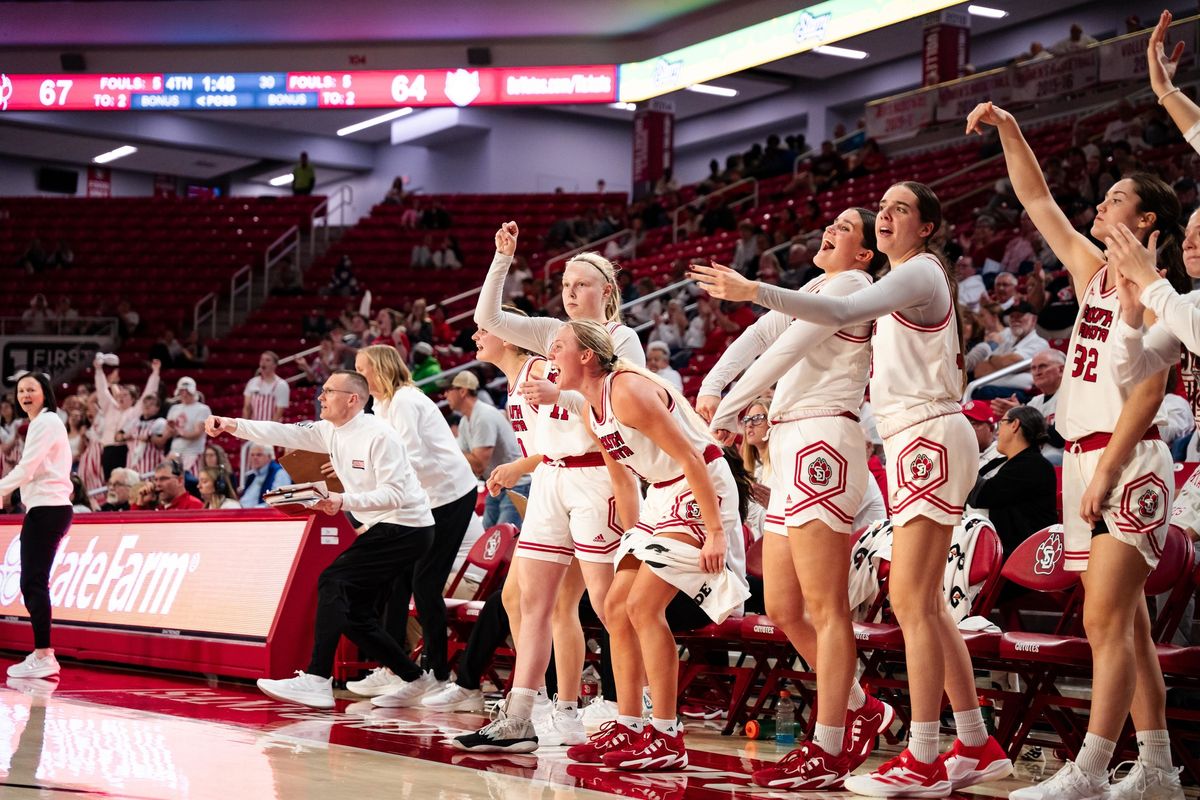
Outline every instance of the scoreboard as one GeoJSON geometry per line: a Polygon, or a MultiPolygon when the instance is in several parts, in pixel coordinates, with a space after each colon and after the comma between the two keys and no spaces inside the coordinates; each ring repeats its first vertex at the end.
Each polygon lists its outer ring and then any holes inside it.
{"type": "Polygon", "coordinates": [[[106,74],[0,74],[0,111],[96,111],[151,110],[385,108],[451,106],[604,103],[618,100],[618,68],[614,65],[392,71],[380,70],[241,73],[106,74]]]}

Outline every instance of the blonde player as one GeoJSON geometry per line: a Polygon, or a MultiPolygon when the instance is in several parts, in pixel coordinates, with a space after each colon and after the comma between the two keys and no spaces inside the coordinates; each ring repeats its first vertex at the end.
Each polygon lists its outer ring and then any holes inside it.
{"type": "MultiPolygon", "coordinates": [[[[814,737],[774,766],[754,772],[754,782],[772,788],[799,790],[835,790],[867,758],[879,733],[889,726],[895,713],[889,705],[866,695],[854,678],[856,654],[848,597],[850,550],[847,540],[873,478],[866,467],[864,435],[857,419],[870,372],[870,323],[843,328],[817,325],[771,310],[739,337],[710,372],[699,392],[698,411],[710,419],[717,438],[729,444],[735,437],[737,413],[769,386],[779,382],[768,413],[771,424],[768,442],[774,478],[767,514],[763,564],[765,608],[806,661],[816,667],[819,707],[814,737]],[[744,365],[757,357],[727,397],[719,401],[719,394],[744,365]]],[[[882,264],[875,237],[875,213],[854,207],[843,212],[827,227],[813,262],[825,272],[802,289],[823,296],[846,296],[871,285],[869,273],[882,264]]]]}
{"type": "MultiPolygon", "coordinates": [[[[577,559],[592,605],[604,623],[605,597],[613,580],[612,563],[621,535],[609,470],[580,417],[584,407],[579,396],[561,392],[554,382],[545,378],[522,384],[522,395],[539,409],[534,448],[544,459],[535,470],[516,558],[523,585],[540,589],[521,593],[521,632],[517,647],[519,660],[502,725],[490,725],[476,733],[453,740],[458,748],[486,752],[500,750],[528,752],[539,742],[526,728],[551,653],[549,636],[555,603],[579,602],[583,587],[561,586],[569,565],[577,559]]],[[[644,356],[635,332],[620,323],[618,289],[612,264],[596,254],[580,254],[566,264],[561,299],[572,319],[592,319],[609,326],[623,356],[644,365],[644,356]]],[[[506,222],[495,234],[497,253],[482,288],[475,315],[476,325],[528,351],[545,355],[563,323],[553,319],[524,317],[502,311],[503,285],[516,248],[519,231],[515,222],[506,222]]],[[[577,742],[584,737],[575,705],[579,680],[575,679],[561,690],[551,727],[577,742]]],[[[574,629],[579,631],[572,646],[554,653],[562,674],[582,674],[583,638],[576,614],[574,629]]]]}
{"type": "Polygon", "coordinates": [[[551,354],[564,388],[578,390],[589,404],[588,423],[606,452],[606,462],[628,468],[625,481],[614,478],[613,486],[623,521],[636,523],[626,531],[618,551],[616,577],[606,602],[606,615],[613,646],[620,716],[585,744],[568,750],[570,758],[626,770],[669,770],[686,768],[688,759],[677,717],[678,653],[666,609],[681,593],[715,622],[722,621],[749,597],[736,484],[723,452],[681,394],[656,376],[619,358],[606,328],[597,322],[574,320],[557,334],[551,354]],[[643,670],[649,682],[654,707],[650,726],[642,726],[638,686],[643,670]],[[636,482],[628,480],[635,474],[651,485],[639,516],[636,482]]]}
{"type": "MultiPolygon", "coordinates": [[[[1155,418],[1165,390],[1165,370],[1136,383],[1121,382],[1115,371],[1117,323],[1121,316],[1117,275],[1108,268],[1106,253],[1073,228],[1052,197],[1034,155],[1011,114],[985,102],[969,114],[966,131],[980,132],[985,124],[998,128],[1014,190],[1041,234],[1070,273],[1080,308],[1069,345],[1068,366],[1059,393],[1055,424],[1066,442],[1063,467],[1063,496],[1066,569],[1083,572],[1085,629],[1093,655],[1092,702],[1086,737],[1078,756],[1045,782],[1010,794],[1017,800],[1141,797],[1147,782],[1179,784],[1171,766],[1165,718],[1165,694],[1143,594],[1145,580],[1157,561],[1167,532],[1173,476],[1170,455],[1159,438],[1155,418]],[[1132,712],[1139,743],[1139,765],[1152,767],[1110,788],[1107,769],[1126,716],[1132,712]]],[[[1180,204],[1171,188],[1154,176],[1137,173],[1115,182],[1098,206],[1090,234],[1100,241],[1123,241],[1122,225],[1141,243],[1155,233],[1161,261],[1174,284],[1182,275],[1180,204]]]]}
{"type": "Polygon", "coordinates": [[[438,406],[416,387],[399,351],[391,345],[374,345],[359,349],[355,359],[356,370],[366,378],[374,401],[374,415],[388,422],[403,441],[418,480],[429,497],[435,532],[432,545],[422,557],[406,565],[393,583],[388,604],[387,631],[394,641],[404,641],[407,633],[409,603],[413,600],[422,629],[422,665],[425,671],[416,681],[401,681],[385,667],[379,667],[362,680],[347,682],[348,690],[372,698],[372,704],[382,707],[406,707],[418,705],[425,695],[443,689],[448,680],[446,612],[443,591],[457,553],[473,517],[477,496],[476,478],[438,406]]]}
{"type": "Polygon", "coordinates": [[[914,181],[892,185],[884,194],[875,224],[879,250],[888,256],[891,272],[875,284],[842,297],[786,290],[749,281],[724,266],[693,267],[695,277],[715,297],[752,301],[813,323],[840,328],[875,320],[871,398],[886,452],[894,537],[889,597],[905,638],[913,720],[907,749],[869,775],[849,777],[843,785],[851,791],[872,796],[944,797],[955,789],[1008,775],[1013,767],[998,744],[987,733],[978,704],[970,658],[961,635],[947,612],[941,590],[942,573],[954,526],[961,520],[964,502],[974,482],[978,453],[972,429],[962,415],[959,399],[963,384],[961,335],[956,314],[956,284],[929,244],[942,222],[941,204],[930,188],[914,181]],[[958,736],[950,753],[938,757],[938,736],[943,690],[954,708],[958,736]]]}

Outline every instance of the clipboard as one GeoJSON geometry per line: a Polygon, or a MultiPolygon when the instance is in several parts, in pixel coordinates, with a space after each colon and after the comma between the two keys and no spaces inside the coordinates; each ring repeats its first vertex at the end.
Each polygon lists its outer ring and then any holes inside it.
{"type": "Polygon", "coordinates": [[[344,487],[339,478],[335,475],[327,477],[321,473],[321,466],[330,460],[330,456],[326,454],[300,450],[293,450],[282,456],[278,461],[281,467],[285,470],[295,484],[324,482],[329,492],[344,493],[344,487]]]}
{"type": "Polygon", "coordinates": [[[313,506],[328,498],[328,493],[323,489],[324,483],[304,483],[277,488],[264,494],[263,499],[268,505],[290,515],[296,516],[314,513],[313,506]]]}

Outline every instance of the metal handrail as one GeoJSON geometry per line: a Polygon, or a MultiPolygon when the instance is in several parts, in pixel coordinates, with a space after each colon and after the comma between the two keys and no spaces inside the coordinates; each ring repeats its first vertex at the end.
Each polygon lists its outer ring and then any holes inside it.
{"type": "Polygon", "coordinates": [[[266,248],[264,255],[263,272],[263,284],[264,292],[269,292],[271,285],[271,272],[275,265],[285,257],[294,252],[298,253],[300,245],[300,234],[298,226],[293,225],[266,248]],[[282,249],[272,254],[280,244],[287,244],[282,249]]]}
{"type": "Polygon", "coordinates": [[[350,185],[344,184],[339,186],[332,192],[326,195],[325,199],[315,207],[310,214],[309,237],[309,255],[311,259],[315,255],[316,241],[316,232],[318,219],[324,220],[322,225],[324,242],[328,246],[329,238],[330,218],[334,212],[338,212],[338,225],[344,227],[346,223],[346,212],[353,202],[353,189],[350,185]],[[331,200],[337,200],[336,205],[331,205],[331,200]]]}
{"type": "Polygon", "coordinates": [[[230,277],[229,310],[229,324],[231,328],[234,324],[238,304],[237,300],[240,295],[245,297],[247,315],[251,310],[253,294],[253,270],[251,264],[247,264],[230,277]],[[243,277],[243,281],[239,282],[243,277]]]}
{"type": "Polygon", "coordinates": [[[210,292],[202,298],[194,305],[193,314],[193,330],[199,332],[201,325],[206,321],[211,321],[210,335],[209,338],[216,339],[217,321],[217,296],[215,292],[210,292]],[[201,310],[207,303],[210,307],[205,312],[201,310]]]}
{"type": "MultiPolygon", "coordinates": [[[[617,232],[585,244],[555,256],[546,261],[544,265],[544,279],[548,284],[551,279],[551,266],[556,263],[568,261],[575,256],[581,253],[591,251],[598,251],[601,246],[624,235],[633,233],[633,228],[626,228],[617,232]]],[[[635,234],[633,245],[634,249],[631,257],[636,257],[637,239],[635,234]]]]}
{"type": "MultiPolygon", "coordinates": [[[[483,286],[478,286],[437,302],[431,307],[441,307],[444,309],[450,305],[469,298],[479,295],[483,286]]],[[[447,318],[447,324],[453,324],[464,320],[473,316],[473,309],[471,309],[447,318]]]]}
{"type": "Polygon", "coordinates": [[[732,207],[744,203],[748,200],[753,200],[752,207],[757,207],[759,199],[759,182],[757,178],[747,177],[702,196],[695,197],[692,201],[680,205],[671,211],[672,227],[672,243],[678,243],[679,221],[679,214],[683,209],[705,203],[712,198],[731,191],[746,184],[751,184],[753,188],[751,194],[733,201],[725,205],[732,207]]]}
{"type": "Polygon", "coordinates": [[[993,383],[997,380],[1018,373],[1028,371],[1033,359],[1024,359],[973,381],[966,386],[962,398],[962,402],[967,403],[975,390],[983,386],[993,383]]]}
{"type": "Polygon", "coordinates": [[[43,331],[33,332],[29,330],[30,323],[20,316],[0,317],[0,335],[20,334],[38,336],[78,336],[82,335],[116,337],[119,325],[119,319],[111,316],[82,316],[71,319],[46,319],[42,321],[43,331]]]}

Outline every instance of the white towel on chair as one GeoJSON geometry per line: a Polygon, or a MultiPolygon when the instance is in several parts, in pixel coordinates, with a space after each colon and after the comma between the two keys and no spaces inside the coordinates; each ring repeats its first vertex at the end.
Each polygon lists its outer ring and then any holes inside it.
{"type": "Polygon", "coordinates": [[[615,560],[618,565],[625,555],[632,555],[651,568],[658,577],[690,596],[714,622],[721,623],[735,611],[740,611],[750,592],[745,576],[737,574],[727,566],[719,574],[705,573],[700,566],[700,549],[688,543],[651,534],[641,529],[633,529],[625,534],[615,560]]]}

